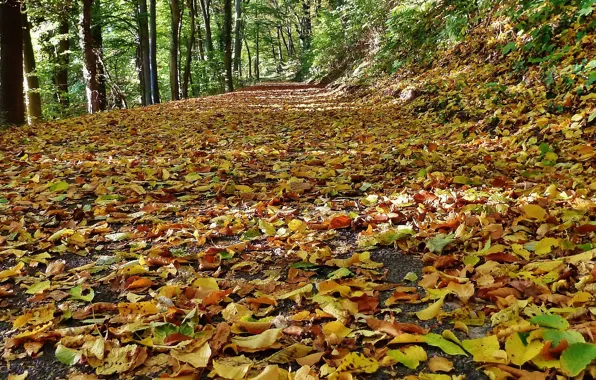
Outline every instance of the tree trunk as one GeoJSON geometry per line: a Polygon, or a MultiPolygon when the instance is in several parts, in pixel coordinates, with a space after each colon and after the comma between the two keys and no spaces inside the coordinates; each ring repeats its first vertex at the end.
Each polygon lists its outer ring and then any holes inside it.
{"type": "MultiPolygon", "coordinates": [[[[199,56],[200,61],[205,61],[204,43],[200,22],[198,23],[194,22],[199,25],[196,29],[197,36],[197,40],[199,56]]],[[[194,4],[195,13],[195,15],[198,9],[197,6],[197,3],[194,4]]],[[[195,1],[197,0],[192,0],[195,1]]]]}
{"type": "Polygon", "coordinates": [[[246,38],[244,38],[245,46],[247,52],[248,58],[248,64],[249,74],[249,78],[252,78],[252,61],[251,52],[249,48],[248,42],[246,38]]]}
{"type": "Polygon", "coordinates": [[[193,48],[195,44],[196,12],[193,0],[187,0],[187,4],[189,12],[190,22],[190,35],[187,42],[187,46],[185,66],[184,70],[183,79],[182,94],[183,98],[189,98],[189,85],[191,77],[191,69],[193,48]]]}
{"type": "Polygon", "coordinates": [[[170,64],[169,70],[170,74],[170,82],[171,100],[180,100],[179,88],[178,71],[178,60],[179,38],[180,14],[179,0],[169,0],[171,15],[171,27],[170,64]]]}
{"type": "Polygon", "coordinates": [[[36,64],[30,31],[31,27],[26,12],[22,14],[23,19],[22,22],[24,27],[23,44],[24,68],[27,78],[27,96],[28,102],[27,106],[29,119],[31,123],[34,123],[41,118],[42,114],[41,102],[41,98],[39,90],[39,79],[36,70],[36,64]]]}
{"type": "Polygon", "coordinates": [[[224,56],[224,64],[226,72],[226,92],[233,92],[233,81],[232,58],[232,0],[224,0],[224,23],[223,30],[225,47],[224,56]]]}
{"type": "Polygon", "coordinates": [[[20,9],[20,2],[16,0],[6,0],[0,2],[0,125],[20,125],[25,123],[25,108],[23,82],[23,36],[22,19],[20,9]]]}
{"type": "Polygon", "coordinates": [[[98,94],[99,108],[102,111],[107,109],[107,99],[106,80],[105,69],[103,59],[103,46],[102,27],[101,4],[101,0],[93,0],[91,30],[94,52],[96,57],[97,71],[98,94]]]}
{"type": "Polygon", "coordinates": [[[156,36],[157,32],[156,19],[156,0],[150,0],[150,38],[149,42],[150,58],[150,75],[152,103],[155,104],[160,103],[160,94],[158,81],[157,60],[157,47],[156,42],[157,38],[156,36]]]}
{"type": "Polygon", "coordinates": [[[207,53],[208,58],[211,58],[214,49],[212,37],[211,27],[210,4],[211,0],[199,0],[202,12],[205,25],[205,38],[207,53]]]}
{"type": "Polygon", "coordinates": [[[259,41],[260,37],[259,35],[260,29],[260,25],[257,21],[256,26],[256,49],[255,64],[254,62],[255,67],[254,70],[256,79],[260,81],[260,67],[259,69],[260,61],[260,45],[259,41]]]}
{"type": "Polygon", "coordinates": [[[281,33],[281,26],[278,26],[277,29],[277,35],[278,51],[280,63],[283,63],[284,58],[283,57],[283,53],[281,33]]]}
{"type": "Polygon", "coordinates": [[[56,67],[54,71],[54,83],[56,87],[56,96],[60,105],[64,108],[69,107],[70,103],[68,94],[69,94],[68,78],[69,72],[70,41],[69,40],[70,25],[68,19],[68,14],[64,15],[61,15],[61,19],[58,27],[59,39],[56,49],[56,67]]]}
{"type": "Polygon", "coordinates": [[[293,56],[294,56],[295,52],[295,49],[292,34],[292,27],[291,24],[288,28],[288,55],[293,56]]]}
{"type": "Polygon", "coordinates": [[[241,33],[242,29],[242,0],[235,0],[235,18],[234,41],[234,71],[238,72],[240,71],[242,43],[241,33]]]}
{"type": "Polygon", "coordinates": [[[137,12],[139,32],[140,62],[140,69],[142,73],[142,83],[141,88],[143,89],[142,96],[142,101],[143,105],[148,105],[153,103],[151,80],[151,62],[149,38],[148,13],[147,4],[147,0],[137,0],[137,12]]]}
{"type": "Polygon", "coordinates": [[[300,37],[302,44],[303,52],[310,49],[311,38],[312,30],[312,25],[310,12],[311,10],[311,0],[302,0],[302,7],[301,30],[300,37]]]}
{"type": "Polygon", "coordinates": [[[84,58],[84,74],[86,86],[87,108],[89,113],[93,114],[100,110],[99,87],[97,68],[98,61],[95,53],[92,32],[91,32],[93,0],[82,0],[81,34],[82,34],[81,39],[84,58]]]}

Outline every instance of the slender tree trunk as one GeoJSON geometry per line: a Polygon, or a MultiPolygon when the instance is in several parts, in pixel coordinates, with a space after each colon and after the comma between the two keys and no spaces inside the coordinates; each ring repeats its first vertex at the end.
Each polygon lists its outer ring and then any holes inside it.
{"type": "MultiPolygon", "coordinates": [[[[204,41],[203,38],[200,22],[196,23],[198,24],[196,29],[197,37],[197,41],[199,56],[200,61],[205,61],[204,41]]],[[[197,5],[195,2],[194,9],[195,7],[195,12],[197,12],[197,5]]]]}
{"type": "Polygon", "coordinates": [[[310,49],[311,38],[312,30],[312,25],[310,12],[311,10],[311,0],[302,0],[302,9],[301,28],[300,39],[301,37],[303,51],[310,49]]]}
{"type": "Polygon", "coordinates": [[[93,0],[82,0],[81,35],[82,33],[81,39],[84,58],[84,74],[86,85],[87,108],[89,113],[93,114],[100,110],[99,90],[99,86],[97,69],[98,61],[95,53],[92,32],[91,33],[93,0]]]}
{"type": "Polygon", "coordinates": [[[34,123],[42,117],[41,97],[39,91],[39,79],[36,70],[36,64],[30,31],[31,27],[26,12],[22,14],[23,19],[22,22],[24,26],[23,45],[24,66],[27,82],[27,96],[28,102],[27,106],[29,119],[31,123],[34,123]]]}
{"type": "Polygon", "coordinates": [[[139,31],[140,63],[140,69],[142,72],[142,78],[143,82],[141,88],[143,89],[142,98],[143,105],[148,105],[153,103],[151,80],[151,68],[150,61],[151,63],[149,35],[147,0],[138,0],[137,5],[137,12],[139,31]]]}
{"type": "Polygon", "coordinates": [[[150,39],[149,43],[150,57],[150,75],[152,102],[155,104],[160,103],[160,94],[158,81],[157,60],[157,47],[156,43],[157,39],[156,12],[156,0],[150,0],[150,39]]]}
{"type": "Polygon", "coordinates": [[[21,5],[19,1],[15,0],[6,0],[0,2],[0,125],[20,125],[25,123],[25,108],[23,82],[24,81],[23,70],[23,30],[22,19],[20,9],[21,5]]]}
{"type": "Polygon", "coordinates": [[[210,6],[211,0],[199,0],[204,21],[205,25],[205,38],[207,53],[208,58],[211,58],[214,49],[212,37],[211,26],[210,6]]]}
{"type": "Polygon", "coordinates": [[[241,34],[242,30],[242,0],[235,0],[235,16],[234,39],[234,71],[239,73],[240,69],[242,50],[242,38],[241,34]]]}
{"type": "Polygon", "coordinates": [[[224,64],[226,72],[226,92],[233,92],[233,81],[232,58],[232,0],[224,0],[224,24],[223,29],[225,49],[224,54],[224,64]]]}
{"type": "Polygon", "coordinates": [[[256,79],[260,81],[260,67],[259,69],[260,61],[260,32],[260,25],[257,21],[256,26],[256,49],[255,64],[254,62],[255,67],[254,70],[256,79]]]}
{"type": "Polygon", "coordinates": [[[284,57],[283,59],[283,54],[281,32],[281,26],[279,26],[275,29],[277,29],[277,39],[278,51],[280,63],[283,63],[284,57]]]}
{"type": "Polygon", "coordinates": [[[288,56],[290,56],[291,55],[287,41],[285,37],[284,31],[282,26],[278,26],[278,31],[281,37],[283,44],[283,45],[285,48],[288,56]]]}
{"type": "Polygon", "coordinates": [[[248,60],[249,78],[253,79],[252,78],[252,61],[251,52],[249,48],[248,42],[246,38],[244,38],[245,46],[247,52],[248,58],[248,60]]]}
{"type": "Polygon", "coordinates": [[[101,0],[93,0],[91,31],[94,51],[97,61],[97,73],[98,93],[99,109],[103,111],[107,109],[107,88],[105,70],[103,62],[103,44],[102,27],[101,4],[101,0]]]}
{"type": "Polygon", "coordinates": [[[182,94],[183,98],[189,98],[189,85],[191,77],[191,69],[193,49],[195,45],[196,14],[196,11],[194,7],[194,0],[187,0],[187,6],[189,11],[190,23],[190,35],[188,39],[187,44],[186,58],[183,77],[182,94]]]}
{"type": "Polygon", "coordinates": [[[295,52],[295,49],[292,34],[292,27],[291,24],[288,28],[288,51],[290,56],[294,56],[295,52]]]}
{"type": "Polygon", "coordinates": [[[62,108],[66,108],[70,106],[68,79],[69,72],[70,44],[69,38],[70,26],[68,19],[68,14],[64,15],[61,15],[61,19],[58,27],[59,39],[56,49],[56,67],[54,73],[54,83],[56,87],[56,96],[62,108]]]}
{"type": "Polygon", "coordinates": [[[147,89],[146,87],[149,82],[145,76],[143,65],[143,58],[142,49],[140,45],[141,44],[137,44],[135,58],[139,83],[139,92],[141,96],[141,104],[144,106],[148,104],[147,93],[147,89]]]}
{"type": "Polygon", "coordinates": [[[180,100],[179,87],[179,79],[178,61],[179,39],[180,11],[179,0],[169,0],[171,15],[171,34],[170,57],[170,65],[169,69],[170,73],[170,82],[171,100],[180,100]]]}

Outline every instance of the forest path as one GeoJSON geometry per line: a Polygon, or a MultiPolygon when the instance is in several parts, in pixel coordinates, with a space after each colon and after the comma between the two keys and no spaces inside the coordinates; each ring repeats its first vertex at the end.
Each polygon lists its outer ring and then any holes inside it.
{"type": "MultiPolygon", "coordinates": [[[[440,318],[459,320],[458,339],[483,338],[490,323],[483,313],[506,307],[527,292],[537,295],[544,289],[527,281],[502,276],[504,272],[520,270],[545,275],[535,267],[524,268],[528,261],[543,260],[549,268],[559,262],[545,259],[552,249],[557,255],[559,241],[551,240],[533,260],[536,241],[511,254],[506,244],[531,241],[539,223],[553,220],[545,209],[555,199],[545,198],[529,209],[517,202],[534,202],[528,189],[538,185],[543,193],[551,179],[532,177],[532,184],[514,158],[521,146],[480,134],[472,142],[460,128],[447,129],[403,109],[394,101],[371,102],[343,97],[327,89],[300,85],[264,85],[228,94],[100,114],[12,130],[0,135],[0,280],[0,306],[6,312],[0,325],[7,363],[0,367],[0,377],[29,369],[31,379],[66,376],[70,368],[54,359],[54,348],[57,343],[62,361],[74,365],[76,371],[97,373],[100,378],[123,372],[139,376],[177,372],[203,378],[213,367],[221,377],[234,368],[256,375],[268,364],[296,371],[295,357],[320,352],[300,363],[321,364],[321,357],[346,371],[376,372],[378,379],[429,370],[418,348],[387,358],[384,346],[394,337],[409,332],[407,343],[434,339],[434,344],[423,346],[429,356],[446,356],[437,346],[460,355],[451,357],[457,373],[479,378],[472,359],[460,347],[435,334],[454,327],[440,318]],[[377,363],[415,365],[406,359],[413,354],[422,358],[416,371],[400,365],[376,371],[377,363]],[[230,363],[235,349],[247,357],[230,363]],[[180,369],[173,358],[188,363],[180,369]],[[39,349],[46,354],[33,362],[39,349]],[[428,293],[434,299],[417,302],[428,293]],[[381,321],[394,316],[397,323],[381,321]]],[[[543,239],[548,230],[541,226],[534,239],[543,239]]],[[[560,211],[571,206],[562,199],[556,199],[560,211]]],[[[573,222],[587,223],[578,213],[573,222]]]]}

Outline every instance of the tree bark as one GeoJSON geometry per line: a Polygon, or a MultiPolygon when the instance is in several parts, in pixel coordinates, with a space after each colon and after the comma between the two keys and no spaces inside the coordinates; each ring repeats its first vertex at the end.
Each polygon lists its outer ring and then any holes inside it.
{"type": "Polygon", "coordinates": [[[247,52],[248,58],[248,60],[249,78],[253,79],[252,78],[252,61],[251,52],[249,48],[248,42],[246,38],[244,38],[245,46],[247,52]]]}
{"type": "MultiPolygon", "coordinates": [[[[198,27],[196,28],[199,57],[200,61],[205,61],[204,43],[200,22],[196,23],[198,27]]],[[[193,0],[194,2],[194,7],[196,16],[197,16],[199,7],[197,3],[197,0],[193,0]]]]}
{"type": "Polygon", "coordinates": [[[58,27],[59,37],[59,41],[56,48],[56,67],[54,71],[54,83],[56,87],[56,96],[60,105],[64,108],[68,108],[70,104],[69,95],[69,87],[68,83],[70,50],[70,43],[69,39],[70,25],[68,19],[68,13],[65,15],[61,15],[61,19],[58,27]]]}
{"type": "Polygon", "coordinates": [[[151,69],[150,64],[151,60],[150,51],[148,17],[147,0],[137,0],[137,13],[139,30],[140,64],[140,69],[142,73],[142,81],[141,88],[143,89],[142,96],[142,101],[143,105],[148,105],[153,103],[151,80],[151,69]]]}
{"type": "Polygon", "coordinates": [[[211,25],[210,6],[211,0],[199,0],[204,21],[205,25],[205,38],[207,53],[208,58],[211,58],[214,48],[211,29],[211,25]]]}
{"type": "Polygon", "coordinates": [[[99,110],[103,111],[107,109],[107,89],[105,69],[103,59],[103,43],[102,28],[101,5],[101,0],[93,0],[92,13],[91,29],[93,48],[96,58],[97,72],[98,94],[99,110]]]}
{"type": "Polygon", "coordinates": [[[89,113],[93,114],[100,110],[99,87],[97,68],[98,60],[94,48],[93,36],[91,31],[93,0],[82,0],[81,34],[82,47],[84,58],[84,74],[86,85],[87,108],[89,113]]]}
{"type": "Polygon", "coordinates": [[[180,10],[179,0],[169,0],[171,15],[171,25],[170,64],[169,70],[170,74],[170,82],[171,100],[180,100],[179,87],[178,55],[179,43],[180,10]]]}
{"type": "Polygon", "coordinates": [[[36,70],[36,65],[34,52],[30,32],[31,27],[26,12],[22,14],[24,28],[23,43],[24,70],[27,77],[27,97],[28,101],[27,106],[29,119],[32,124],[39,120],[42,116],[41,98],[39,90],[39,79],[36,70]]]}
{"type": "Polygon", "coordinates": [[[224,64],[226,72],[226,92],[233,92],[233,81],[232,58],[232,0],[224,0],[224,24],[223,29],[225,49],[224,52],[224,64]]]}
{"type": "Polygon", "coordinates": [[[158,79],[157,62],[157,47],[156,43],[157,39],[156,12],[156,0],[150,0],[150,39],[149,43],[150,57],[150,75],[152,102],[155,104],[160,103],[160,95],[158,79]]]}
{"type": "Polygon", "coordinates": [[[23,73],[23,28],[20,8],[21,4],[16,0],[6,0],[0,2],[0,125],[20,125],[25,123],[25,108],[23,82],[24,78],[23,73]]]}
{"type": "Polygon", "coordinates": [[[191,69],[193,49],[195,42],[196,16],[196,12],[193,0],[187,0],[187,6],[189,11],[190,23],[190,35],[188,39],[187,44],[186,58],[183,77],[182,94],[183,98],[189,98],[189,86],[191,75],[191,69]]]}
{"type": "Polygon", "coordinates": [[[310,12],[311,10],[311,0],[302,0],[302,10],[300,38],[301,39],[303,51],[310,49],[311,38],[312,30],[312,24],[310,12]]]}
{"type": "Polygon", "coordinates": [[[241,34],[242,28],[242,0],[235,0],[235,15],[234,38],[234,71],[239,73],[240,69],[242,50],[242,38],[241,34]]]}
{"type": "Polygon", "coordinates": [[[255,67],[254,70],[256,79],[260,81],[260,67],[259,69],[260,61],[260,45],[259,41],[260,37],[260,25],[258,21],[256,24],[256,37],[255,42],[256,40],[256,47],[255,45],[256,50],[255,63],[254,62],[255,67]]]}

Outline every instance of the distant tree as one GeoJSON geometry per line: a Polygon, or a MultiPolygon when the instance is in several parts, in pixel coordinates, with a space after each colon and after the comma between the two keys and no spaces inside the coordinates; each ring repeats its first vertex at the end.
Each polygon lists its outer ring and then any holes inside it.
{"type": "Polygon", "coordinates": [[[224,0],[224,23],[223,27],[224,47],[225,45],[224,54],[224,63],[226,74],[226,91],[229,92],[233,91],[233,81],[232,58],[232,0],[224,0]]]}
{"type": "Polygon", "coordinates": [[[157,16],[156,7],[156,0],[150,0],[150,39],[149,43],[150,53],[150,66],[151,86],[152,102],[155,104],[160,102],[160,95],[158,79],[157,54],[157,27],[156,20],[157,16]]]}
{"type": "Polygon", "coordinates": [[[170,80],[171,100],[180,100],[179,72],[178,65],[179,37],[179,31],[181,19],[181,13],[179,0],[169,0],[171,15],[171,24],[170,33],[171,37],[170,46],[170,59],[169,66],[170,80]]]}
{"type": "Polygon", "coordinates": [[[24,124],[25,120],[25,108],[23,83],[24,79],[23,72],[23,28],[20,2],[16,0],[5,0],[0,2],[0,125],[17,125],[24,124]]]}
{"type": "Polygon", "coordinates": [[[27,95],[28,102],[27,103],[28,116],[31,122],[34,122],[42,117],[42,113],[41,98],[39,90],[39,80],[36,68],[35,56],[30,32],[31,26],[27,16],[27,12],[23,12],[22,14],[24,30],[23,39],[23,46],[24,68],[26,76],[28,90],[27,95]]]}
{"type": "Polygon", "coordinates": [[[86,87],[87,107],[88,112],[92,114],[101,110],[98,73],[98,58],[95,51],[92,30],[92,12],[94,0],[82,0],[81,33],[81,40],[84,59],[84,74],[86,87]]]}
{"type": "Polygon", "coordinates": [[[153,103],[153,99],[151,77],[151,65],[149,29],[149,15],[147,7],[147,0],[137,0],[137,15],[139,30],[140,71],[142,103],[144,105],[148,105],[153,103]]]}

